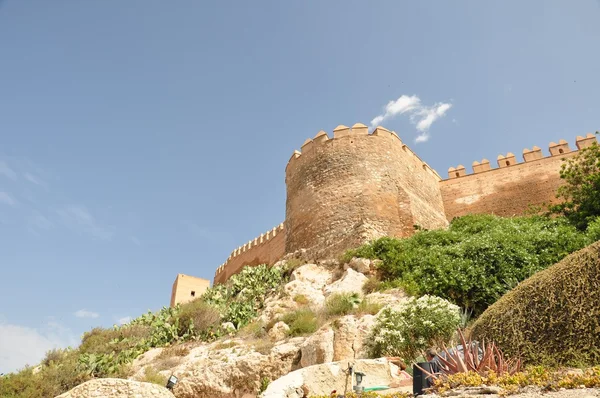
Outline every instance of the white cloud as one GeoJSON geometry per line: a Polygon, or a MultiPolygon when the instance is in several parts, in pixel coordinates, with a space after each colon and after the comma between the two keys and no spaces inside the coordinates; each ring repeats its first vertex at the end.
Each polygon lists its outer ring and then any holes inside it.
{"type": "Polygon", "coordinates": [[[421,108],[420,100],[416,95],[410,96],[403,95],[394,101],[391,101],[386,105],[384,113],[375,117],[371,122],[371,127],[376,127],[382,122],[397,115],[412,111],[421,108]]]}
{"type": "Polygon", "coordinates": [[[437,120],[445,115],[452,106],[450,103],[438,103],[432,106],[423,106],[418,96],[414,95],[411,96],[403,95],[394,101],[391,101],[386,105],[384,113],[375,117],[371,122],[371,127],[375,127],[385,120],[392,118],[397,115],[406,113],[409,115],[411,123],[415,125],[420,134],[416,137],[415,142],[418,143],[428,141],[430,137],[429,130],[432,124],[437,120]]]}
{"type": "Polygon", "coordinates": [[[17,203],[17,202],[12,196],[5,192],[0,191],[0,203],[6,204],[11,206],[15,206],[17,203]]]}
{"type": "Polygon", "coordinates": [[[46,183],[39,178],[28,172],[24,174],[25,179],[33,184],[45,187],[46,185],[46,183]]]}
{"type": "Polygon", "coordinates": [[[5,373],[17,371],[27,365],[33,366],[38,364],[44,357],[47,351],[56,348],[65,348],[68,346],[77,346],[78,340],[71,330],[55,322],[49,322],[42,330],[22,326],[4,323],[0,322],[0,373],[5,373]]]}
{"type": "Polygon", "coordinates": [[[88,311],[84,309],[80,309],[74,313],[75,316],[81,318],[98,318],[99,316],[99,314],[94,312],[88,311]]]}
{"type": "Polygon", "coordinates": [[[0,162],[0,175],[3,175],[8,178],[12,180],[16,180],[17,179],[17,175],[15,171],[10,168],[5,162],[1,161],[0,162]]]}
{"type": "Polygon", "coordinates": [[[118,319],[118,324],[121,325],[128,324],[132,320],[131,316],[127,316],[118,319]]]}
{"type": "Polygon", "coordinates": [[[112,229],[99,224],[90,212],[83,206],[72,205],[57,211],[65,224],[66,225],[74,230],[87,233],[98,239],[105,240],[110,240],[113,235],[112,229]]]}

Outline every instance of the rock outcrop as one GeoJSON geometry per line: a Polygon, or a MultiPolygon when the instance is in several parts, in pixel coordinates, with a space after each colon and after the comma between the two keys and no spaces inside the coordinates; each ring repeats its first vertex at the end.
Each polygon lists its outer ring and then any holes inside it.
{"type": "MultiPolygon", "coordinates": [[[[264,398],[301,398],[303,393],[302,388],[308,389],[310,395],[328,395],[335,389],[339,394],[352,391],[352,381],[348,371],[348,361],[342,361],[307,367],[290,373],[271,383],[268,387],[259,397],[264,398]]],[[[366,387],[373,386],[387,386],[401,381],[398,367],[384,359],[368,359],[352,361],[355,370],[366,374],[362,384],[366,387]]],[[[401,391],[412,392],[412,385],[386,391],[395,392],[401,391]]]]}
{"type": "Polygon", "coordinates": [[[95,379],[88,381],[55,398],[133,398],[174,398],[174,395],[164,387],[155,384],[119,379],[106,378],[102,379],[95,379]]]}

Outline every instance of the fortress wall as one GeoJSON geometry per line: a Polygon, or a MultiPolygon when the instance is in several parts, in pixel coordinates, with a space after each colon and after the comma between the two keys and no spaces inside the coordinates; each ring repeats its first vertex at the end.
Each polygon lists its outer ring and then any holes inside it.
{"type": "MultiPolygon", "coordinates": [[[[502,216],[522,215],[530,205],[536,205],[556,203],[555,193],[562,182],[559,174],[563,159],[573,157],[578,151],[572,150],[566,141],[560,139],[559,143],[550,143],[549,148],[550,156],[544,157],[540,148],[535,146],[532,150],[527,149],[523,150],[523,162],[519,163],[514,154],[500,155],[497,160],[498,168],[492,169],[488,160],[473,163],[473,174],[467,175],[465,167],[461,165],[449,169],[449,179],[442,181],[440,185],[446,214],[448,219],[469,214],[494,214],[502,216]]],[[[594,135],[588,133],[587,137],[577,137],[576,146],[580,149],[593,144],[596,140],[594,135]]]]}
{"type": "Polygon", "coordinates": [[[261,264],[267,264],[272,265],[282,257],[285,253],[285,233],[284,224],[280,225],[239,247],[233,251],[225,263],[218,267],[214,279],[214,284],[224,283],[228,278],[237,273],[246,265],[254,266],[261,264]]]}
{"type": "Polygon", "coordinates": [[[428,228],[439,228],[447,225],[439,186],[440,176],[412,152],[395,133],[380,127],[370,134],[366,125],[356,124],[352,128],[339,126],[334,130],[332,139],[323,131],[305,142],[301,151],[294,152],[286,168],[286,227],[287,237],[285,251],[289,253],[301,249],[308,249],[313,258],[324,258],[338,255],[345,250],[382,236],[407,236],[413,233],[415,224],[428,228]]]}

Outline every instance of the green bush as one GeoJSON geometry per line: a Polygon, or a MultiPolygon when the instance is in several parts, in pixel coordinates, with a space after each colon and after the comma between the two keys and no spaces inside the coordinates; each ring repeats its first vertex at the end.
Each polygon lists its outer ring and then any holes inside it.
{"type": "Polygon", "coordinates": [[[570,253],[580,249],[590,242],[590,238],[575,228],[564,218],[552,219],[540,216],[505,218],[488,215],[472,215],[454,219],[447,230],[420,231],[408,239],[383,238],[345,253],[345,259],[355,257],[378,258],[382,260],[379,269],[384,280],[382,287],[401,286],[409,293],[417,295],[432,294],[449,300],[462,307],[472,310],[476,316],[518,283],[537,272],[559,261],[570,253]]]}
{"type": "Polygon", "coordinates": [[[290,336],[298,336],[313,333],[318,329],[319,325],[317,316],[311,309],[300,309],[284,315],[281,320],[287,324],[290,328],[289,333],[290,336]]]}
{"type": "Polygon", "coordinates": [[[422,351],[430,347],[448,343],[460,323],[460,311],[459,307],[441,298],[426,295],[420,298],[411,298],[396,307],[385,307],[377,317],[375,325],[367,341],[370,356],[374,358],[385,356],[399,356],[407,363],[414,361],[422,351]]]}
{"type": "Polygon", "coordinates": [[[586,232],[586,233],[592,243],[600,240],[600,217],[597,217],[589,222],[586,232]]]}
{"type": "Polygon", "coordinates": [[[252,267],[246,267],[239,273],[233,276],[224,284],[217,285],[209,289],[202,297],[204,301],[214,306],[220,310],[223,317],[223,322],[232,322],[238,329],[245,325],[258,315],[258,311],[264,306],[264,300],[268,294],[275,292],[283,283],[285,279],[281,268],[277,267],[271,267],[264,264],[252,267]]]}
{"type": "Polygon", "coordinates": [[[487,309],[472,326],[473,338],[494,341],[508,356],[520,356],[525,361],[531,364],[562,365],[591,365],[600,363],[600,241],[566,258],[558,264],[536,274],[520,284],[487,309]]]}
{"type": "Polygon", "coordinates": [[[329,296],[325,302],[324,311],[327,316],[332,316],[347,315],[351,313],[362,301],[358,293],[334,293],[329,296]]]}

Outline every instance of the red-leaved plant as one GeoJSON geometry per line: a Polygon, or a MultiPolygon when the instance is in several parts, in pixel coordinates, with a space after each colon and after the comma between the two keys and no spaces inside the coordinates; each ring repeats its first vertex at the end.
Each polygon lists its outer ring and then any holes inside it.
{"type": "Polygon", "coordinates": [[[522,367],[522,363],[520,359],[506,359],[500,349],[493,342],[486,344],[483,340],[482,342],[466,340],[462,331],[458,328],[458,332],[462,344],[463,350],[462,352],[457,349],[449,350],[446,346],[442,346],[444,355],[438,355],[436,359],[439,364],[439,372],[431,373],[415,364],[415,366],[423,371],[425,375],[435,380],[444,375],[449,375],[459,373],[475,372],[481,374],[493,371],[498,375],[505,374],[513,374],[520,371],[522,367]]]}

